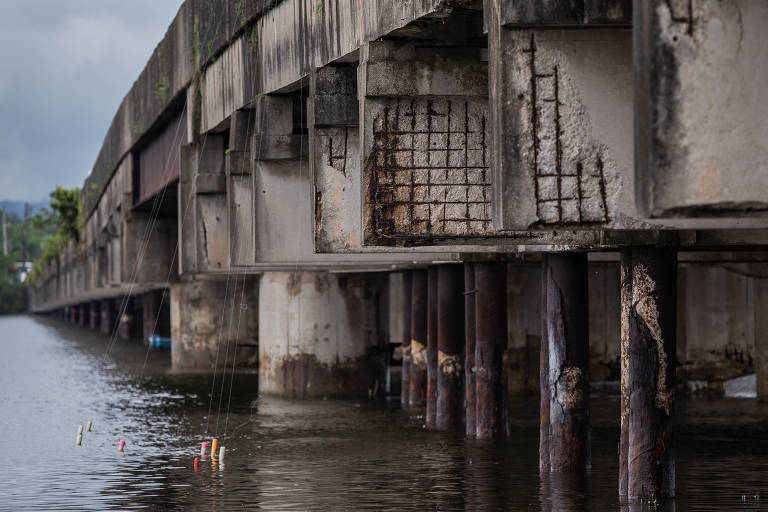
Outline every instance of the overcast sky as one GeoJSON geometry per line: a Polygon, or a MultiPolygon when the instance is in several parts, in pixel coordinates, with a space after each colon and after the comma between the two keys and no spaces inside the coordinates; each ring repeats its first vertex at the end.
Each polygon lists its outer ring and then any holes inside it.
{"type": "Polygon", "coordinates": [[[55,185],[81,186],[94,163],[109,125],[120,103],[141,71],[178,10],[183,0],[2,0],[0,19],[0,199],[37,201],[46,198],[55,185]]]}

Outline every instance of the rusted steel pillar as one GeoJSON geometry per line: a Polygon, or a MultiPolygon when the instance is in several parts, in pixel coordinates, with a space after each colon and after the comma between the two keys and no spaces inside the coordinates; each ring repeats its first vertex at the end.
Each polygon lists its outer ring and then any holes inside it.
{"type": "Polygon", "coordinates": [[[425,405],[427,380],[427,338],[428,320],[427,316],[428,306],[428,275],[427,270],[413,270],[412,275],[411,314],[411,332],[410,336],[411,356],[411,366],[409,396],[409,406],[414,407],[420,407],[425,405]]]}
{"type": "Polygon", "coordinates": [[[507,426],[503,424],[503,402],[505,389],[502,378],[503,372],[503,353],[506,348],[507,326],[506,264],[497,262],[479,262],[475,264],[476,310],[475,371],[476,387],[476,435],[477,439],[500,438],[506,434],[507,426]]]}
{"type": "Polygon", "coordinates": [[[588,274],[586,253],[562,253],[547,255],[546,290],[546,339],[548,347],[548,390],[550,394],[549,427],[549,471],[570,471],[591,468],[591,429],[589,409],[589,378],[588,303],[587,282],[588,274]]]}
{"type": "Polygon", "coordinates": [[[100,313],[101,311],[101,332],[105,334],[111,334],[114,327],[115,317],[115,301],[111,299],[103,299],[101,302],[100,313]]]}
{"type": "Polygon", "coordinates": [[[99,328],[100,318],[100,301],[92,301],[90,305],[90,312],[89,325],[91,329],[95,330],[99,328]]]}
{"type": "Polygon", "coordinates": [[[629,407],[627,463],[628,467],[627,487],[629,500],[675,497],[675,465],[673,449],[673,417],[674,405],[676,329],[676,253],[672,248],[632,247],[631,252],[631,301],[629,313],[628,372],[629,407]]]}
{"type": "Polygon", "coordinates": [[[549,355],[547,329],[547,302],[548,258],[548,254],[543,254],[541,268],[541,307],[540,311],[541,319],[540,352],[540,443],[539,447],[540,465],[540,471],[549,473],[550,467],[549,451],[550,447],[550,401],[551,397],[549,383],[549,355]]]}
{"type": "Polygon", "coordinates": [[[403,318],[402,329],[402,369],[401,392],[401,407],[408,407],[409,403],[411,356],[410,338],[411,336],[411,306],[412,278],[411,271],[405,271],[403,274],[403,300],[401,305],[403,318]]]}
{"type": "Polygon", "coordinates": [[[476,290],[474,264],[467,261],[464,265],[464,308],[465,356],[465,423],[467,437],[474,438],[476,434],[476,394],[475,361],[476,314],[475,301],[476,290]]]}
{"type": "Polygon", "coordinates": [[[632,303],[632,282],[631,249],[626,247],[620,251],[620,271],[621,285],[620,289],[621,307],[620,348],[620,433],[619,450],[619,496],[624,499],[628,496],[628,460],[629,438],[629,336],[630,314],[632,303]]]}
{"type": "Polygon", "coordinates": [[[120,302],[120,310],[116,313],[120,315],[119,320],[118,334],[121,339],[129,339],[133,337],[135,333],[134,324],[134,301],[133,297],[129,297],[120,302]]]}
{"type": "Polygon", "coordinates": [[[437,315],[437,284],[438,282],[436,266],[430,266],[428,272],[427,338],[427,377],[426,412],[426,424],[428,428],[434,428],[436,424],[437,377],[438,368],[437,365],[437,330],[438,326],[437,315]]]}
{"type": "Polygon", "coordinates": [[[463,314],[464,300],[463,267],[459,265],[439,265],[438,270],[437,297],[437,317],[438,329],[437,338],[438,354],[436,428],[446,428],[458,425],[462,423],[463,387],[463,353],[464,343],[463,314]]]}

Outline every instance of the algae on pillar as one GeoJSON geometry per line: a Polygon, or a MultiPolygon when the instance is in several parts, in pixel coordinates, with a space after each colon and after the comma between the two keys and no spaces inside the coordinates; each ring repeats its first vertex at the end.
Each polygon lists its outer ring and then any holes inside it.
{"type": "Polygon", "coordinates": [[[379,346],[378,325],[378,296],[379,276],[367,274],[341,274],[317,272],[266,272],[261,278],[259,289],[259,389],[261,393],[286,396],[293,398],[314,398],[348,396],[368,396],[374,389],[383,388],[385,380],[385,348],[379,346]]]}

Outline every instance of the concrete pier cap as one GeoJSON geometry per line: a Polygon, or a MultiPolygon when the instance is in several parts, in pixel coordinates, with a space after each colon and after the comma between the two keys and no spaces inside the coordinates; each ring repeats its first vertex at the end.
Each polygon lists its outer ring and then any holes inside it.
{"type": "Polygon", "coordinates": [[[259,288],[259,393],[299,398],[362,396],[384,388],[386,365],[386,351],[379,343],[378,305],[377,284],[385,276],[365,273],[345,274],[301,271],[297,272],[266,272],[261,277],[259,288]]]}

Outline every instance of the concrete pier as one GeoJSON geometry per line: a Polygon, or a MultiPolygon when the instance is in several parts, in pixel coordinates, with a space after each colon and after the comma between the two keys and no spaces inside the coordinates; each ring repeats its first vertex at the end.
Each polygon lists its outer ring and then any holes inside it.
{"type": "Polygon", "coordinates": [[[94,330],[99,328],[101,316],[100,305],[100,301],[91,301],[89,307],[90,311],[89,320],[89,327],[94,330]]]}
{"type": "Polygon", "coordinates": [[[475,269],[476,337],[475,363],[476,373],[476,435],[478,439],[500,438],[506,435],[507,426],[503,423],[504,413],[504,386],[502,370],[503,364],[502,358],[506,346],[507,328],[506,279],[506,264],[495,262],[479,262],[474,265],[475,269]]]}
{"type": "Polygon", "coordinates": [[[413,270],[412,275],[411,304],[411,334],[410,346],[411,360],[409,394],[409,407],[420,407],[425,405],[427,393],[427,360],[428,308],[428,270],[413,270]]]}
{"type": "Polygon", "coordinates": [[[135,315],[135,301],[134,297],[127,297],[116,303],[118,307],[117,314],[119,317],[118,334],[121,339],[128,339],[140,336],[139,329],[135,315]]]}
{"type": "Polygon", "coordinates": [[[463,326],[464,290],[463,267],[459,265],[439,265],[437,277],[437,321],[438,325],[437,346],[438,350],[437,371],[436,428],[445,428],[460,425],[462,421],[462,411],[464,376],[464,330],[463,326]]]}
{"type": "Polygon", "coordinates": [[[170,336],[170,319],[167,313],[169,309],[170,297],[167,289],[149,291],[141,295],[142,309],[142,339],[144,343],[147,343],[149,337],[153,335],[159,335],[170,336]]]}
{"type": "MultiPolygon", "coordinates": [[[[628,362],[624,365],[628,370],[628,410],[627,440],[619,457],[627,459],[626,472],[627,487],[626,496],[631,500],[675,497],[675,469],[673,424],[674,414],[676,331],[676,254],[673,248],[645,247],[631,247],[631,255],[624,255],[623,262],[631,271],[631,300],[628,314],[621,317],[628,322],[628,346],[625,352],[628,362]]],[[[623,293],[621,298],[628,298],[630,293],[623,293]]]]}
{"type": "Polygon", "coordinates": [[[101,318],[100,323],[100,329],[103,334],[112,334],[115,327],[116,315],[116,301],[113,299],[102,299],[100,307],[101,318]]]}
{"type": "Polygon", "coordinates": [[[250,277],[233,275],[226,279],[206,279],[173,283],[170,290],[171,358],[172,367],[176,370],[208,370],[237,367],[256,368],[257,364],[258,315],[257,310],[257,283],[250,277]]]}
{"type": "Polygon", "coordinates": [[[258,318],[259,330],[259,387],[261,393],[298,398],[313,398],[351,396],[367,396],[373,389],[383,388],[385,368],[384,349],[378,343],[377,291],[380,277],[366,274],[343,275],[315,272],[267,272],[260,278],[258,318]]]}
{"type": "Polygon", "coordinates": [[[548,462],[550,471],[569,471],[589,469],[591,465],[591,427],[589,411],[589,351],[588,328],[587,253],[559,253],[548,255],[545,276],[546,309],[544,315],[546,331],[543,342],[547,347],[547,367],[541,371],[548,376],[542,396],[549,396],[549,417],[542,420],[548,427],[549,455],[540,455],[540,468],[548,462]]]}

